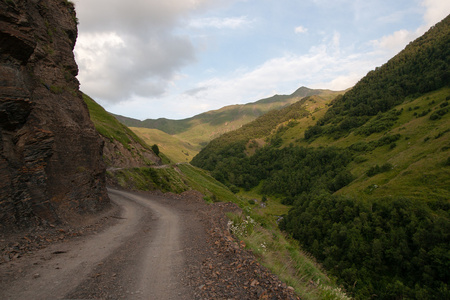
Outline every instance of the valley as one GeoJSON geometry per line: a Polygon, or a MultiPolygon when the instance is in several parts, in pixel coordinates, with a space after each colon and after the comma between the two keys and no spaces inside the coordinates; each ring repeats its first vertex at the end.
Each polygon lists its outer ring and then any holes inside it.
{"type": "Polygon", "coordinates": [[[90,96],[81,92],[77,66],[73,53],[78,33],[78,21],[72,1],[41,0],[0,1],[0,299],[117,299],[450,299],[450,67],[450,15],[435,25],[384,64],[371,71],[349,90],[339,91],[301,87],[289,95],[277,95],[247,104],[227,106],[182,120],[158,119],[139,120],[109,113],[90,96]]]}

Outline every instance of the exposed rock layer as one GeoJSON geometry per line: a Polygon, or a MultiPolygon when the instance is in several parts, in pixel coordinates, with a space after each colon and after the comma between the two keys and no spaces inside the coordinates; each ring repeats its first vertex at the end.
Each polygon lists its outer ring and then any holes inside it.
{"type": "Polygon", "coordinates": [[[104,143],[104,159],[108,167],[113,168],[126,168],[147,167],[151,165],[162,165],[162,160],[150,150],[145,148],[140,144],[132,140],[132,141],[129,145],[129,149],[125,148],[123,144],[122,144],[116,140],[111,140],[106,138],[102,136],[104,143]]]}
{"type": "Polygon", "coordinates": [[[18,0],[14,1],[0,1],[0,231],[8,228],[71,220],[84,213],[98,211],[109,202],[106,192],[104,175],[105,169],[102,159],[102,142],[90,120],[87,108],[79,91],[79,83],[75,77],[79,71],[72,52],[77,36],[77,23],[73,4],[64,0],[18,0]]]}

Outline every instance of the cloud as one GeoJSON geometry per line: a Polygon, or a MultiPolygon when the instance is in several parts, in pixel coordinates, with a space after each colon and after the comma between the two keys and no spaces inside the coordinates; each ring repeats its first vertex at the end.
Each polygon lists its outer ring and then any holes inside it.
{"type": "Polygon", "coordinates": [[[447,16],[450,12],[450,1],[432,0],[424,0],[422,3],[426,10],[423,16],[425,24],[413,31],[405,30],[406,29],[395,31],[393,34],[384,36],[377,40],[370,41],[370,44],[375,47],[375,51],[383,51],[389,53],[389,55],[394,55],[404,48],[407,44],[425,33],[429,28],[447,16]]]}
{"type": "MultiPolygon", "coordinates": [[[[269,35],[264,33],[264,40],[260,35],[250,36],[236,31],[219,37],[216,30],[234,30],[252,26],[252,34],[256,33],[259,25],[270,19],[258,14],[256,8],[247,6],[234,8],[232,3],[243,3],[247,0],[135,0],[131,3],[121,0],[74,0],[80,24],[75,53],[80,70],[79,77],[82,90],[92,96],[108,109],[117,113],[143,118],[164,116],[174,118],[182,118],[227,105],[255,101],[277,92],[281,94],[291,93],[301,85],[316,88],[344,89],[353,85],[370,70],[380,65],[399,51],[408,43],[450,13],[450,1],[434,0],[420,0],[424,10],[422,27],[416,30],[400,30],[362,45],[357,38],[349,46],[347,29],[316,24],[319,20],[310,23],[305,19],[301,19],[305,26],[298,26],[298,17],[291,23],[284,19],[280,24],[290,26],[282,30],[308,35],[301,47],[291,48],[284,44],[277,45],[276,50],[270,47],[277,43],[272,40],[264,56],[267,44],[257,44],[271,40],[269,35]],[[240,41],[233,49],[249,44],[258,46],[258,53],[249,58],[237,51],[226,52],[235,41],[240,41]],[[235,59],[241,69],[223,72],[221,59],[216,52],[228,59],[235,59]],[[202,13],[219,6],[221,10],[214,10],[212,15],[231,16],[219,18],[202,13]],[[309,39],[316,39],[313,46],[307,44],[309,39]],[[182,69],[198,61],[192,68],[182,69]],[[199,29],[206,30],[199,35],[199,29]],[[316,40],[325,37],[321,42],[316,40]],[[259,61],[260,57],[266,61],[259,61]]],[[[389,11],[377,1],[323,0],[312,0],[316,8],[326,10],[325,15],[338,8],[337,24],[340,12],[355,25],[359,19],[371,21],[373,16],[380,16],[380,10],[389,11]]],[[[377,19],[372,23],[394,24],[410,15],[410,10],[418,11],[416,5],[399,12],[394,10],[377,19]]]]}
{"type": "Polygon", "coordinates": [[[205,91],[209,88],[207,87],[199,87],[191,89],[185,91],[184,94],[190,96],[194,96],[203,91],[205,91]]]}
{"type": "Polygon", "coordinates": [[[426,12],[424,16],[424,19],[426,23],[426,26],[429,27],[435,24],[443,19],[448,15],[450,14],[450,1],[436,0],[425,0],[422,2],[422,6],[426,7],[426,12]]]}
{"type": "Polygon", "coordinates": [[[100,98],[110,102],[117,102],[126,100],[134,95],[153,97],[161,96],[177,75],[181,67],[196,61],[196,55],[194,47],[189,37],[175,33],[177,28],[191,14],[210,5],[215,1],[207,0],[173,0],[169,1],[143,0],[134,0],[132,4],[121,0],[106,0],[86,1],[76,0],[75,3],[78,17],[80,21],[79,36],[74,53],[80,69],[78,77],[83,91],[96,98],[100,98]]]}
{"type": "Polygon", "coordinates": [[[181,21],[179,19],[185,17],[194,11],[200,10],[205,8],[215,1],[205,0],[173,0],[169,1],[151,0],[135,0],[131,3],[123,0],[97,0],[93,1],[75,0],[76,9],[81,22],[79,27],[85,32],[90,31],[106,31],[119,28],[126,32],[132,31],[141,34],[148,31],[156,31],[162,28],[171,28],[181,21]]]}
{"type": "Polygon", "coordinates": [[[371,43],[375,48],[380,50],[387,51],[394,54],[399,52],[401,50],[411,41],[418,37],[420,33],[416,31],[412,32],[407,30],[399,30],[390,35],[384,36],[378,40],[374,40],[370,41],[370,45],[371,43]]]}
{"type": "Polygon", "coordinates": [[[369,71],[385,62],[384,58],[376,57],[370,54],[356,54],[349,51],[353,50],[341,45],[339,32],[335,32],[328,35],[321,44],[310,48],[308,52],[304,54],[289,52],[268,60],[252,69],[243,68],[218,76],[213,76],[196,84],[193,88],[178,93],[172,93],[165,95],[164,100],[154,100],[151,105],[158,107],[158,115],[152,116],[151,109],[141,109],[149,106],[147,98],[139,97],[133,102],[119,104],[112,110],[127,115],[131,115],[142,119],[163,116],[169,116],[174,119],[179,119],[189,117],[199,113],[220,108],[227,105],[248,103],[276,94],[289,94],[295,91],[298,87],[303,85],[312,88],[326,88],[334,90],[342,90],[351,87],[369,71]]]}
{"type": "Polygon", "coordinates": [[[237,70],[223,77],[214,77],[198,83],[196,88],[179,96],[174,95],[174,100],[181,108],[186,104],[186,109],[192,111],[193,107],[188,108],[188,103],[193,103],[205,110],[217,109],[227,105],[245,103],[258,100],[272,94],[274,90],[284,94],[290,94],[301,85],[305,85],[315,88],[326,88],[341,90],[352,86],[371,69],[377,66],[380,62],[375,59],[361,55],[350,54],[344,49],[339,49],[339,33],[334,33],[321,45],[311,48],[307,54],[300,55],[292,53],[287,53],[282,56],[271,59],[250,70],[246,69],[237,70]]]}
{"type": "Polygon", "coordinates": [[[231,29],[238,29],[251,23],[252,23],[245,15],[240,17],[228,18],[218,18],[214,17],[198,19],[193,20],[188,24],[192,27],[199,28],[209,28],[226,29],[224,28],[231,29]]]}
{"type": "Polygon", "coordinates": [[[295,28],[295,33],[306,33],[308,31],[307,28],[306,28],[302,26],[299,26],[295,28]]]}

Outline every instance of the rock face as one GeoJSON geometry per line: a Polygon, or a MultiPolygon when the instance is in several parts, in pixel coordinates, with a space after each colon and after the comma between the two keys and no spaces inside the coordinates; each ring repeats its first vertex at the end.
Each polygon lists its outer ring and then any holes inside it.
{"type": "Polygon", "coordinates": [[[109,203],[105,186],[105,168],[102,158],[102,142],[90,120],[88,111],[79,90],[79,82],[75,77],[79,71],[72,54],[77,35],[77,22],[73,4],[66,0],[0,0],[0,230],[17,227],[74,220],[85,213],[96,212],[109,203]]]}
{"type": "Polygon", "coordinates": [[[126,168],[147,167],[151,165],[162,165],[162,160],[157,156],[150,150],[145,148],[140,144],[134,141],[129,144],[129,149],[125,148],[123,144],[122,144],[116,140],[112,141],[102,136],[104,143],[104,159],[106,163],[109,168],[126,168]]]}

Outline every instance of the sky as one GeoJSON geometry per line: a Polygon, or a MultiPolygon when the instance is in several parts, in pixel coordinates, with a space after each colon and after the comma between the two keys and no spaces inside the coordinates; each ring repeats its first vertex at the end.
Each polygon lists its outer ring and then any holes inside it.
{"type": "Polygon", "coordinates": [[[78,37],[74,52],[79,69],[80,88],[110,112],[138,119],[182,119],[229,105],[250,103],[276,94],[289,95],[300,87],[341,90],[351,87],[370,71],[386,62],[400,51],[410,42],[424,33],[432,26],[450,14],[450,1],[439,0],[165,0],[73,0],[79,21],[78,37]]]}

